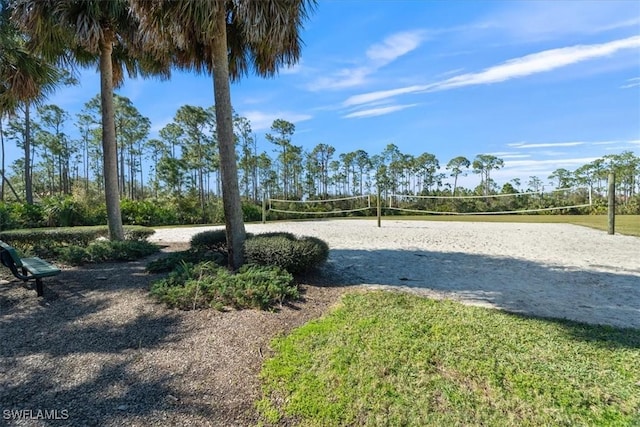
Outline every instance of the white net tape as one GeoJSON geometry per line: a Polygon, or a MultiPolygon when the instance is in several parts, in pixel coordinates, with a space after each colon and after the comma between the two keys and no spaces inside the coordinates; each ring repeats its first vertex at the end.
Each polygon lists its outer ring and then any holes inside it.
{"type": "Polygon", "coordinates": [[[592,198],[589,188],[560,188],[549,193],[537,192],[531,192],[499,194],[485,196],[481,195],[457,196],[430,196],[393,194],[388,196],[388,204],[384,209],[414,213],[444,215],[496,215],[507,214],[530,213],[581,208],[592,206],[592,198]],[[476,211],[467,209],[463,212],[456,211],[438,210],[422,208],[405,207],[401,206],[402,202],[421,200],[446,201],[467,200],[474,199],[490,201],[493,199],[500,199],[510,197],[516,199],[520,197],[536,197],[541,200],[546,197],[563,192],[575,194],[581,190],[585,190],[588,195],[588,203],[576,203],[557,206],[547,206],[535,208],[509,209],[476,211]]]}
{"type": "Polygon", "coordinates": [[[348,213],[364,211],[371,209],[371,195],[366,195],[364,196],[354,196],[331,199],[313,200],[294,200],[272,199],[268,199],[268,210],[272,212],[285,213],[303,215],[324,215],[348,213]],[[273,203],[301,204],[308,206],[318,205],[320,206],[330,204],[336,202],[345,202],[352,201],[357,202],[357,200],[362,200],[366,202],[366,206],[362,207],[346,209],[333,209],[325,211],[308,211],[285,209],[281,209],[273,207],[273,203]]]}

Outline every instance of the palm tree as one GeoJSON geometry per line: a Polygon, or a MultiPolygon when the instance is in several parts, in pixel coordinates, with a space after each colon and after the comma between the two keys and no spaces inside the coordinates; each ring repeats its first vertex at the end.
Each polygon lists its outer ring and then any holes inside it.
{"type": "Polygon", "coordinates": [[[143,32],[148,39],[156,41],[159,53],[170,54],[177,67],[213,74],[213,81],[220,165],[223,186],[222,190],[230,268],[235,270],[244,263],[243,246],[246,237],[238,182],[237,163],[233,130],[233,118],[230,94],[230,80],[237,80],[252,69],[260,76],[273,76],[281,65],[291,66],[296,63],[300,54],[301,44],[299,30],[309,11],[315,4],[315,0],[233,0],[198,1],[182,0],[132,0],[134,10],[140,16],[143,32]],[[165,50],[167,46],[172,46],[169,51],[165,50]]]}
{"type": "MultiPolygon", "coordinates": [[[[0,127],[2,117],[6,114],[14,113],[19,107],[23,109],[25,117],[24,151],[25,155],[24,163],[25,197],[27,203],[33,203],[30,154],[31,150],[30,109],[31,105],[41,103],[62,81],[63,75],[62,71],[28,49],[23,36],[18,28],[10,18],[11,11],[8,1],[0,0],[0,56],[0,127]]],[[[5,167],[4,162],[5,157],[4,144],[0,128],[0,139],[2,139],[2,163],[1,167],[2,177],[2,187],[0,193],[4,196],[4,185],[5,181],[4,172],[5,167]]]]}
{"type": "Polygon", "coordinates": [[[121,216],[118,184],[117,151],[114,116],[113,88],[123,84],[125,68],[132,78],[139,73],[168,75],[168,70],[148,56],[144,56],[143,41],[138,35],[138,20],[132,15],[128,0],[111,0],[107,1],[95,0],[16,0],[13,16],[31,38],[33,45],[48,58],[55,59],[65,64],[98,65],[100,73],[103,154],[105,193],[109,231],[111,240],[122,240],[124,236],[121,216]]]}

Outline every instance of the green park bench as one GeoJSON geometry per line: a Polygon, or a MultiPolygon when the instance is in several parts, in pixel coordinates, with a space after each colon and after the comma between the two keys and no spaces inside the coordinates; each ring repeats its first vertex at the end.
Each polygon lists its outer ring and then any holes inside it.
{"type": "Polygon", "coordinates": [[[15,277],[25,282],[35,279],[37,295],[43,297],[43,285],[42,278],[54,276],[60,273],[61,270],[48,262],[37,257],[21,258],[13,247],[0,240],[0,262],[9,269],[15,277]]]}

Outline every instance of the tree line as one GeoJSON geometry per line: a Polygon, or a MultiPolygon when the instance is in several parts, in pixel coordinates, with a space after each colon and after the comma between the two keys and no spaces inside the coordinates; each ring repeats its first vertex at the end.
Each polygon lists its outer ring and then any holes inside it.
{"type": "MultiPolygon", "coordinates": [[[[504,167],[504,160],[491,154],[480,154],[472,158],[457,156],[442,164],[434,153],[405,154],[394,144],[388,144],[381,153],[371,154],[361,149],[340,154],[334,145],[320,143],[308,150],[294,143],[295,125],[283,119],[276,119],[264,137],[271,150],[258,150],[258,137],[252,130],[250,119],[233,113],[233,127],[240,193],[244,200],[259,204],[264,197],[292,200],[312,200],[380,193],[385,198],[392,194],[415,195],[489,195],[526,192],[543,192],[545,188],[587,187],[595,197],[605,195],[608,172],[613,170],[617,176],[617,193],[624,205],[632,205],[640,190],[640,159],[629,151],[604,156],[572,171],[561,168],[544,177],[517,178],[498,186],[491,173],[504,167]],[[459,178],[469,174],[477,174],[477,186],[469,189],[459,185],[459,178]]],[[[150,138],[151,120],[142,115],[129,98],[114,94],[114,108],[118,190],[121,199],[146,200],[191,198],[200,211],[200,219],[206,222],[208,206],[218,202],[222,195],[215,108],[185,105],[177,110],[172,121],[159,130],[157,138],[150,138]]],[[[32,114],[16,113],[0,127],[0,137],[20,148],[24,155],[12,163],[8,181],[4,169],[0,198],[5,201],[4,182],[12,183],[14,192],[6,195],[6,200],[20,200],[23,194],[35,193],[38,199],[49,196],[69,196],[82,190],[83,194],[104,193],[104,181],[100,97],[96,95],[73,117],[57,105],[39,105],[32,114]]]]}

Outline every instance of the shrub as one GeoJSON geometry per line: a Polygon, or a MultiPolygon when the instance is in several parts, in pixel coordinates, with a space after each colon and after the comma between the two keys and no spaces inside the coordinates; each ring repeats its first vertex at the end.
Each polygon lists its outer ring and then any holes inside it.
{"type": "Polygon", "coordinates": [[[81,265],[85,263],[90,261],[89,255],[86,249],[79,246],[73,245],[71,246],[63,247],[59,248],[56,252],[55,258],[61,262],[70,265],[81,265]]]}
{"type": "Polygon", "coordinates": [[[12,205],[6,202],[0,201],[0,230],[4,230],[11,229],[16,227],[16,223],[13,212],[12,205]]]}
{"type": "Polygon", "coordinates": [[[178,268],[181,264],[186,263],[196,264],[200,262],[209,261],[221,266],[226,264],[227,258],[223,254],[210,251],[206,252],[194,250],[187,250],[168,254],[168,255],[148,263],[146,267],[147,271],[154,273],[169,272],[178,268]]]}
{"type": "Polygon", "coordinates": [[[291,274],[277,267],[267,266],[245,265],[235,274],[211,262],[206,262],[197,264],[183,263],[166,278],[157,282],[152,286],[151,293],[155,298],[173,308],[190,309],[212,307],[219,309],[229,306],[236,308],[253,308],[268,309],[289,299],[297,298],[299,294],[297,287],[294,283],[291,274]]]}
{"type": "Polygon", "coordinates": [[[262,207],[256,205],[252,203],[243,203],[242,205],[243,217],[243,221],[248,222],[261,221],[262,217],[262,207]]]}
{"type": "Polygon", "coordinates": [[[210,230],[198,233],[193,236],[190,241],[191,247],[195,250],[201,250],[205,251],[209,250],[223,253],[227,253],[226,237],[226,233],[224,229],[220,229],[218,230],[210,230]]]}
{"type": "Polygon", "coordinates": [[[148,226],[155,225],[165,225],[177,223],[177,219],[174,211],[159,200],[145,200],[141,201],[137,200],[123,199],[121,202],[121,208],[124,223],[148,226]]]}
{"type": "Polygon", "coordinates": [[[59,248],[55,250],[54,258],[63,263],[71,265],[80,265],[86,263],[96,263],[108,261],[129,261],[139,259],[159,251],[159,246],[145,241],[96,241],[85,247],[74,245],[59,248]]]}
{"type": "Polygon", "coordinates": [[[20,203],[13,203],[11,206],[13,211],[12,215],[15,219],[16,225],[21,228],[35,228],[44,226],[44,215],[42,206],[36,204],[20,203]]]}
{"type": "Polygon", "coordinates": [[[72,226],[83,225],[84,218],[85,216],[83,208],[80,203],[71,196],[51,196],[42,200],[42,208],[45,215],[46,213],[46,220],[47,226],[54,227],[68,227],[72,226]]]}
{"type": "MultiPolygon", "coordinates": [[[[41,256],[54,249],[70,245],[74,245],[85,247],[95,240],[101,237],[108,237],[109,233],[107,226],[91,226],[89,227],[73,227],[46,229],[28,229],[5,231],[0,232],[0,239],[10,244],[27,252],[33,252],[41,256]]],[[[144,240],[155,232],[153,229],[140,226],[124,226],[125,239],[128,241],[139,241],[144,240]]]]}
{"type": "Polygon", "coordinates": [[[247,262],[262,265],[270,265],[277,266],[288,271],[292,274],[296,274],[306,272],[316,268],[326,261],[329,250],[328,245],[320,239],[313,237],[305,237],[297,238],[290,233],[265,233],[267,234],[256,235],[246,240],[244,248],[247,262]]]}

